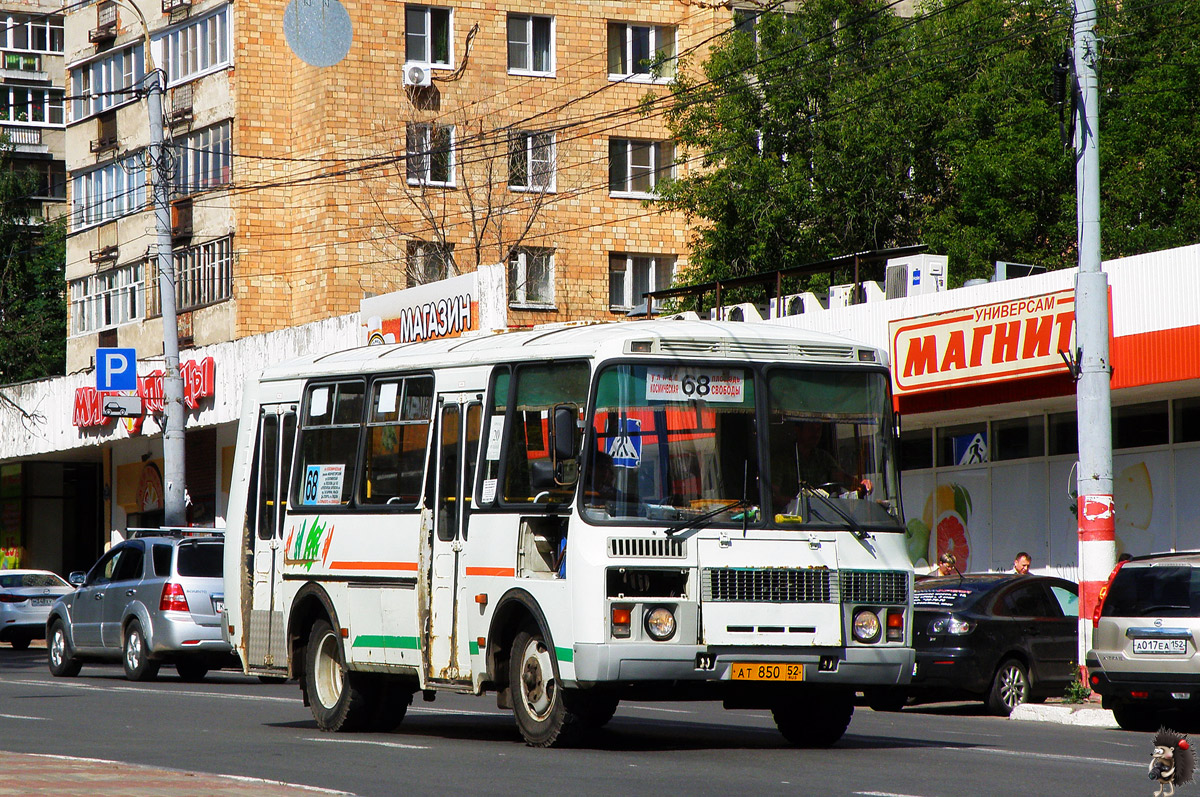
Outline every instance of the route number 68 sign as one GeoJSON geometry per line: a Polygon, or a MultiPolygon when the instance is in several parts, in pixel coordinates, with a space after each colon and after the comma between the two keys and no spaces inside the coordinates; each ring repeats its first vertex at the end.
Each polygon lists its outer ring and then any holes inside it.
{"type": "Polygon", "coordinates": [[[710,402],[742,403],[744,399],[744,374],[741,370],[719,369],[708,369],[696,367],[682,366],[678,367],[653,367],[647,369],[646,382],[646,400],[651,401],[684,401],[698,399],[710,402]]]}

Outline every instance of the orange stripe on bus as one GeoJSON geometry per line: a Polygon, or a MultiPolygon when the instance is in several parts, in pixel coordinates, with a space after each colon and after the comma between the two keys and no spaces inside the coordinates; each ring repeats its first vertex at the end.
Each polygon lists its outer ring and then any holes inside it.
{"type": "Polygon", "coordinates": [[[515,568],[497,567],[465,567],[465,574],[469,576],[515,576],[515,568]]]}
{"type": "Polygon", "coordinates": [[[419,568],[416,562],[382,562],[360,561],[334,561],[328,566],[334,570],[388,570],[415,571],[419,568]]]}

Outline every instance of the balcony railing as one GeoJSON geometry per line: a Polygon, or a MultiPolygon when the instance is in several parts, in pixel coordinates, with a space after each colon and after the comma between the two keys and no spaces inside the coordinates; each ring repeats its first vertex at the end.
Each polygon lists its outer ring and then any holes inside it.
{"type": "Polygon", "coordinates": [[[2,131],[12,145],[19,145],[37,146],[42,144],[41,128],[17,127],[3,126],[2,131]]]}

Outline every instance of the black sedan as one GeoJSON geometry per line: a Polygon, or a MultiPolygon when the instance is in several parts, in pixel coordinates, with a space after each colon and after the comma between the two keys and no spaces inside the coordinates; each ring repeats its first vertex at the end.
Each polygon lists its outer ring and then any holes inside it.
{"type": "Polygon", "coordinates": [[[1068,685],[1077,679],[1077,585],[1067,580],[1045,576],[1005,574],[968,574],[919,579],[914,586],[913,644],[916,650],[916,669],[909,688],[867,692],[868,703],[877,710],[897,710],[909,700],[925,702],[959,699],[982,699],[993,713],[1005,717],[1021,702],[1039,702],[1050,696],[1062,695],[1068,685]]]}

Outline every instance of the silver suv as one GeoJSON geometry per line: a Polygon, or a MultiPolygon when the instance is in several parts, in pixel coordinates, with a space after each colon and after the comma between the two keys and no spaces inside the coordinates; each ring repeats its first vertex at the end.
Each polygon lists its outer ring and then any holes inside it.
{"type": "Polygon", "coordinates": [[[197,529],[130,530],[130,538],[110,548],[88,573],[74,572],[68,578],[78,589],[55,600],[46,624],[49,669],[54,676],[67,677],[76,675],[85,661],[121,659],[127,679],[138,681],[154,679],[162,663],[172,663],[183,680],[201,681],[210,669],[235,665],[231,646],[221,633],[224,603],[222,570],[223,538],[206,529],[197,537],[197,529]]]}
{"type": "Polygon", "coordinates": [[[1104,708],[1111,708],[1118,725],[1128,730],[1156,730],[1164,713],[1178,709],[1196,717],[1200,709],[1200,552],[1140,556],[1120,564],[1109,579],[1093,621],[1093,642],[1086,659],[1091,687],[1102,696],[1104,708]]]}

